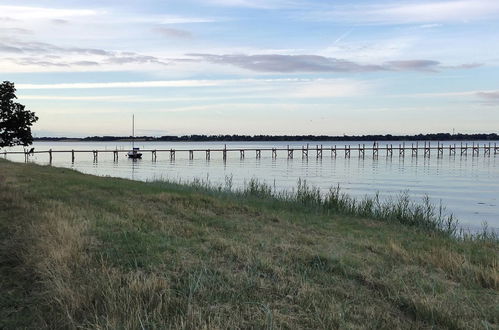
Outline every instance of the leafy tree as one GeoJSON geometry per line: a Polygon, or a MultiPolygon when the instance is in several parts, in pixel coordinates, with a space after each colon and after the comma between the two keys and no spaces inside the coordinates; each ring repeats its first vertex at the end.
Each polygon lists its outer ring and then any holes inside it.
{"type": "Polygon", "coordinates": [[[13,101],[17,98],[15,94],[16,90],[13,82],[5,81],[0,84],[0,148],[8,146],[21,145],[26,146],[32,143],[33,139],[31,131],[31,127],[38,119],[34,112],[27,110],[24,105],[13,101]]]}

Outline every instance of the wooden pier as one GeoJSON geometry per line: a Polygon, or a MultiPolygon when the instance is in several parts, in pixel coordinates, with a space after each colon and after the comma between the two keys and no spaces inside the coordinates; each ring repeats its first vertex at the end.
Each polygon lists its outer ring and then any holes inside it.
{"type": "MultiPolygon", "coordinates": [[[[301,153],[302,159],[307,159],[315,156],[316,159],[322,159],[326,152],[330,152],[330,157],[333,158],[343,154],[345,158],[350,158],[352,153],[357,154],[359,158],[364,158],[369,155],[376,159],[381,155],[390,158],[396,154],[400,157],[405,157],[407,152],[412,157],[417,157],[421,155],[425,158],[429,158],[435,156],[439,158],[443,157],[447,152],[449,156],[457,156],[455,155],[477,157],[481,155],[488,157],[499,154],[499,146],[495,143],[487,143],[480,145],[477,143],[463,143],[447,145],[445,146],[439,142],[416,142],[409,144],[404,142],[397,145],[389,144],[380,147],[375,141],[372,145],[367,146],[364,144],[339,146],[335,145],[330,146],[318,145],[312,147],[308,145],[299,147],[295,146],[258,148],[227,148],[226,144],[223,148],[215,149],[152,149],[140,150],[144,154],[150,153],[152,161],[156,161],[158,153],[168,154],[170,160],[175,160],[176,154],[181,153],[187,154],[189,160],[193,160],[196,154],[204,154],[206,160],[210,160],[213,153],[218,153],[222,155],[222,159],[226,161],[229,153],[233,154],[238,152],[240,159],[244,159],[248,153],[254,152],[256,159],[260,159],[263,153],[269,153],[272,159],[276,159],[278,155],[283,156],[289,159],[293,159],[296,153],[301,153]]],[[[69,154],[72,162],[76,161],[76,154],[80,154],[89,153],[93,155],[93,161],[97,163],[99,154],[113,153],[113,162],[118,162],[121,154],[125,156],[130,151],[125,149],[121,150],[116,149],[102,150],[50,150],[10,151],[6,151],[0,152],[5,157],[8,155],[20,154],[25,156],[25,161],[28,161],[29,156],[36,154],[47,154],[50,162],[53,160],[53,154],[69,154]]]]}

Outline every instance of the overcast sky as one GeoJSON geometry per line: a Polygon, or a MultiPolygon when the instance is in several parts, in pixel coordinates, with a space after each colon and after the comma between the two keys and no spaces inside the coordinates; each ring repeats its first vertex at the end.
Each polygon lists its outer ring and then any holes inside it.
{"type": "Polygon", "coordinates": [[[135,114],[137,135],[226,134],[408,134],[438,132],[499,132],[499,0],[386,1],[218,0],[145,0],[119,1],[69,0],[33,1],[0,1],[0,80],[15,81],[19,99],[40,117],[33,130],[37,136],[130,135],[131,115],[135,114]]]}

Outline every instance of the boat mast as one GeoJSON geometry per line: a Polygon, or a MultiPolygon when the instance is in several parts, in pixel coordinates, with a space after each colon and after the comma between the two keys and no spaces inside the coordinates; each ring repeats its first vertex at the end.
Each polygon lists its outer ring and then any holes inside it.
{"type": "Polygon", "coordinates": [[[132,151],[134,148],[134,113],[132,116],[132,151]]]}

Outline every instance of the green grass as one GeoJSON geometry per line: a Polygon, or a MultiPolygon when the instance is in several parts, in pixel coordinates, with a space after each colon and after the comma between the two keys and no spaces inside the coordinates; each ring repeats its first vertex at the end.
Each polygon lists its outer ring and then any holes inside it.
{"type": "Polygon", "coordinates": [[[268,187],[251,181],[244,191],[229,192],[230,185],[217,189],[204,184],[144,183],[120,179],[95,177],[66,169],[14,163],[0,160],[0,308],[0,328],[162,329],[167,328],[206,329],[232,328],[402,328],[492,329],[499,327],[499,245],[496,237],[485,235],[473,238],[456,236],[452,222],[429,204],[407,204],[402,197],[390,204],[352,200],[336,191],[325,197],[318,197],[314,189],[303,185],[293,193],[277,195],[268,187]]]}

